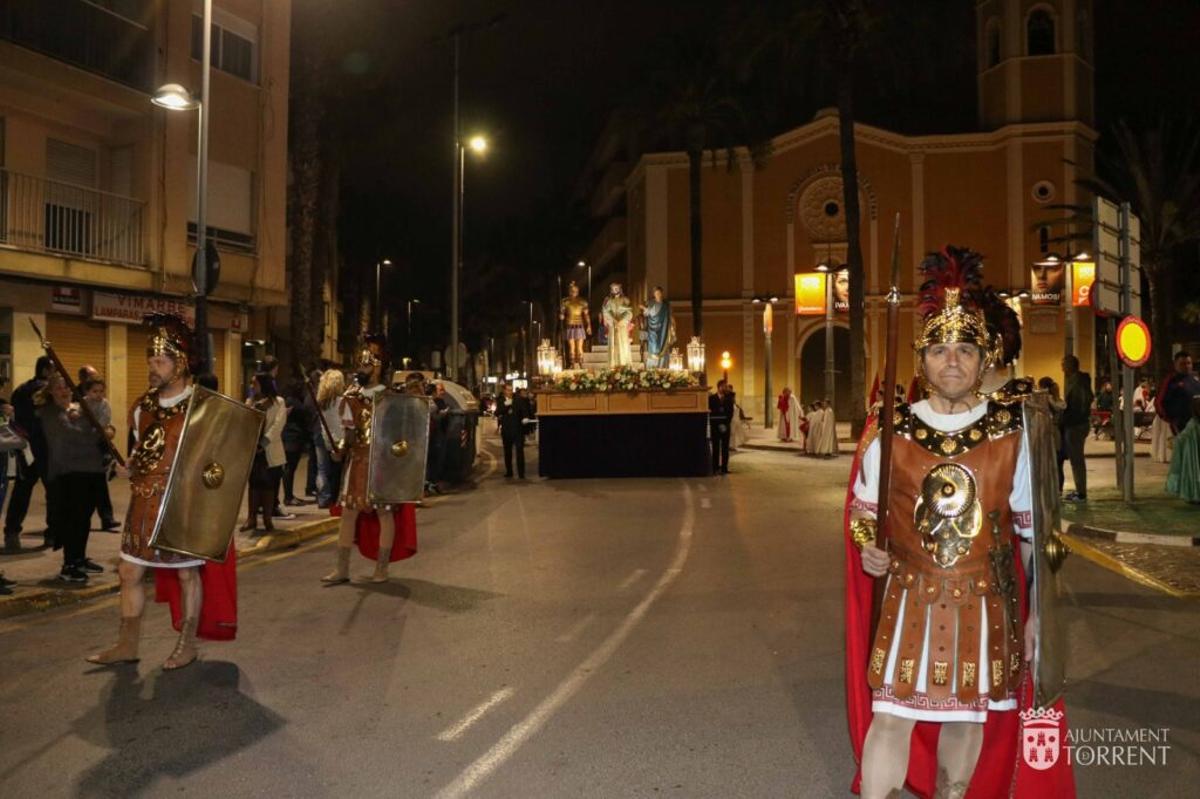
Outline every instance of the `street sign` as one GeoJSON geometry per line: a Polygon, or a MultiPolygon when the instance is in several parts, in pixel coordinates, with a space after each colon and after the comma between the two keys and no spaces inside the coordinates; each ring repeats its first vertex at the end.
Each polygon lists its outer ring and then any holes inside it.
{"type": "Polygon", "coordinates": [[[1095,282],[1091,294],[1091,304],[1098,314],[1116,316],[1141,315],[1140,278],[1140,223],[1137,217],[1128,211],[1127,204],[1119,205],[1097,195],[1093,202],[1093,247],[1096,259],[1095,282]],[[1130,308],[1124,308],[1122,293],[1127,282],[1130,290],[1130,308]],[[1127,278],[1122,273],[1122,257],[1127,259],[1129,270],[1127,278]],[[1127,253],[1123,244],[1126,239],[1129,244],[1127,253]]]}
{"type": "Polygon", "coordinates": [[[1124,318],[1117,328],[1115,337],[1117,352],[1124,364],[1131,368],[1140,367],[1148,361],[1152,348],[1152,341],[1150,331],[1144,321],[1137,316],[1130,315],[1124,318]]]}

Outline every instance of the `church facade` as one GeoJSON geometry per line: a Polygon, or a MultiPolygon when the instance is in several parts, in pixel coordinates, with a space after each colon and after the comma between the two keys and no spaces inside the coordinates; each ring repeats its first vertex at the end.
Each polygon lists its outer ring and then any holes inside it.
{"type": "MultiPolygon", "coordinates": [[[[860,238],[866,275],[866,334],[863,341],[849,341],[847,312],[833,313],[838,418],[847,418],[850,347],[865,348],[867,386],[883,371],[886,307],[894,217],[899,213],[902,308],[900,353],[907,353],[919,322],[914,312],[919,264],[925,253],[951,242],[983,253],[987,282],[1010,293],[1023,322],[1025,347],[1015,369],[1018,374],[1062,379],[1060,363],[1070,333],[1084,370],[1095,374],[1094,316],[1089,306],[1071,309],[1067,291],[1050,303],[1032,273],[1035,262],[1064,247],[1048,241],[1063,232],[1061,205],[1088,201],[1077,181],[1092,174],[1095,141],[1090,1],[1042,2],[986,0],[977,4],[979,132],[908,136],[860,123],[855,129],[861,212],[860,238]]],[[[844,264],[847,249],[836,111],[820,111],[811,122],[773,138],[768,158],[756,166],[744,152],[732,166],[718,158],[715,168],[706,154],[701,190],[704,280],[703,328],[710,384],[721,375],[720,354],[729,350],[733,364],[729,374],[747,413],[762,410],[765,385],[764,299],[775,297],[771,356],[772,394],[789,385],[806,402],[825,396],[825,315],[797,313],[797,277],[810,275],[818,264],[844,264]]],[[[684,152],[642,155],[625,182],[625,278],[633,298],[643,298],[660,285],[673,303],[681,352],[691,334],[688,166],[684,152]]],[[[902,362],[899,377],[906,383],[916,367],[902,362]]]]}

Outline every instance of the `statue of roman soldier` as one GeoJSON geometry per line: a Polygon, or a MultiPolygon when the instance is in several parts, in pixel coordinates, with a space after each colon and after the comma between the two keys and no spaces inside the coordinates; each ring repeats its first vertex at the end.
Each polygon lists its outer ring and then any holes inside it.
{"type": "Polygon", "coordinates": [[[591,335],[590,311],[588,301],[580,297],[579,287],[575,281],[571,281],[568,288],[568,296],[562,299],[560,305],[560,318],[563,324],[569,351],[570,368],[576,369],[581,368],[583,357],[585,342],[591,335]]]}

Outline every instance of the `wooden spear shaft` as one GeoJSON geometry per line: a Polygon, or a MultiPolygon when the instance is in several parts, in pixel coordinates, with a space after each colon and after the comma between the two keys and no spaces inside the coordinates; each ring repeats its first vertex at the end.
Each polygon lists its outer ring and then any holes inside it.
{"type": "MultiPolygon", "coordinates": [[[[888,517],[895,406],[895,393],[898,351],[900,294],[899,290],[900,246],[900,213],[895,216],[891,265],[891,276],[890,287],[887,297],[887,313],[885,377],[883,404],[879,419],[880,456],[877,507],[877,521],[875,545],[886,551],[888,536],[888,517]]],[[[874,580],[872,599],[871,635],[873,640],[881,611],[887,575],[874,580]]]]}

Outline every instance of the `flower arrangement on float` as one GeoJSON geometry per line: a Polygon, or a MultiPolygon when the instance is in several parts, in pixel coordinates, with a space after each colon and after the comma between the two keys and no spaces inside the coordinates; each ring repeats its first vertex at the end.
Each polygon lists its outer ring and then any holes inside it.
{"type": "Polygon", "coordinates": [[[596,372],[572,372],[561,376],[549,383],[549,388],[555,391],[573,393],[612,392],[667,391],[675,389],[699,387],[699,380],[691,373],[669,369],[640,369],[624,366],[607,369],[596,372]]]}

